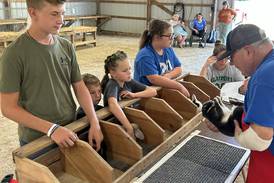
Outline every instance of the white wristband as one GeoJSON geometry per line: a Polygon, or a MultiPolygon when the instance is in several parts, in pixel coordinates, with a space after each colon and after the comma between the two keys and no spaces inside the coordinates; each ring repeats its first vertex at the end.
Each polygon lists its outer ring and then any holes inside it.
{"type": "Polygon", "coordinates": [[[47,136],[50,137],[54,128],[58,125],[57,124],[53,124],[50,128],[47,133],[47,136]]]}

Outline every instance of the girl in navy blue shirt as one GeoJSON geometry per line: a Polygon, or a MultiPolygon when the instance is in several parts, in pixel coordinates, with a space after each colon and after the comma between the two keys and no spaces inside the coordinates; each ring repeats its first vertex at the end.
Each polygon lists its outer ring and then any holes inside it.
{"type": "Polygon", "coordinates": [[[101,83],[104,95],[103,99],[105,108],[107,105],[113,114],[119,121],[130,136],[135,139],[135,136],[138,137],[134,128],[126,116],[118,103],[118,102],[124,98],[146,98],[155,96],[157,94],[156,90],[143,84],[136,81],[131,78],[131,67],[127,55],[122,51],[117,51],[117,52],[107,57],[105,61],[105,75],[101,83]]]}

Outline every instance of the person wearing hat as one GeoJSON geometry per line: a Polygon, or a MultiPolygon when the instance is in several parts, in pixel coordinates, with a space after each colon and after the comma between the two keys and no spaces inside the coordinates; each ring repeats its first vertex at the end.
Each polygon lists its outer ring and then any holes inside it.
{"type": "Polygon", "coordinates": [[[236,66],[245,76],[250,76],[244,102],[243,129],[240,128],[237,122],[235,122],[235,137],[241,146],[252,150],[249,163],[247,182],[250,183],[256,182],[265,183],[274,182],[274,143],[273,139],[274,119],[274,68],[274,51],[272,42],[266,35],[264,31],[255,25],[251,24],[244,24],[237,27],[228,34],[226,47],[226,52],[217,59],[221,60],[225,58],[230,58],[232,64],[236,66]]]}
{"type": "Polygon", "coordinates": [[[220,44],[216,42],[215,45],[212,56],[211,56],[207,59],[200,72],[200,76],[203,76],[216,86],[221,89],[224,84],[231,82],[243,81],[244,77],[241,73],[235,66],[231,65],[230,64],[228,59],[226,58],[220,61],[217,61],[218,56],[222,55],[225,51],[226,49],[225,45],[221,44],[220,44]]]}
{"type": "Polygon", "coordinates": [[[219,23],[218,27],[219,29],[219,37],[218,39],[222,41],[223,44],[226,44],[226,38],[228,34],[232,29],[232,22],[235,18],[236,17],[236,13],[233,9],[229,8],[229,4],[228,1],[225,1],[222,3],[223,7],[220,11],[218,15],[218,19],[219,23]]]}

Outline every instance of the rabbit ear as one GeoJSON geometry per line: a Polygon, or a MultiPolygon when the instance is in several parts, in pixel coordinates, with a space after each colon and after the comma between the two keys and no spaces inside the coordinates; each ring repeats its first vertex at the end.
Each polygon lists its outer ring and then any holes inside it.
{"type": "Polygon", "coordinates": [[[194,93],[192,96],[192,101],[196,101],[197,99],[194,93]]]}

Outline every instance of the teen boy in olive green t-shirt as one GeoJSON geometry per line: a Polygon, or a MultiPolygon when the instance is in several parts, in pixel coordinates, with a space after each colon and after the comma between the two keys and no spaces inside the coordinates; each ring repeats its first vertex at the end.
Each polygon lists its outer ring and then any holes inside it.
{"type": "Polygon", "coordinates": [[[28,143],[40,137],[45,134],[50,134],[51,139],[55,141],[59,146],[66,147],[73,146],[78,136],[73,132],[63,127],[58,127],[54,130],[50,129],[56,125],[53,124],[65,125],[75,120],[76,106],[74,102],[71,90],[72,86],[78,100],[87,115],[91,125],[89,132],[89,140],[91,145],[96,145],[96,149],[99,150],[101,142],[103,138],[99,124],[92,104],[92,100],[81,78],[80,72],[73,46],[66,40],[56,35],[59,31],[63,22],[64,6],[65,0],[27,0],[28,11],[31,17],[32,21],[31,25],[27,32],[23,34],[6,49],[3,54],[0,63],[0,80],[1,104],[2,113],[8,118],[19,123],[19,138],[21,145],[28,143]],[[97,144],[92,144],[94,139],[97,144]]]}

